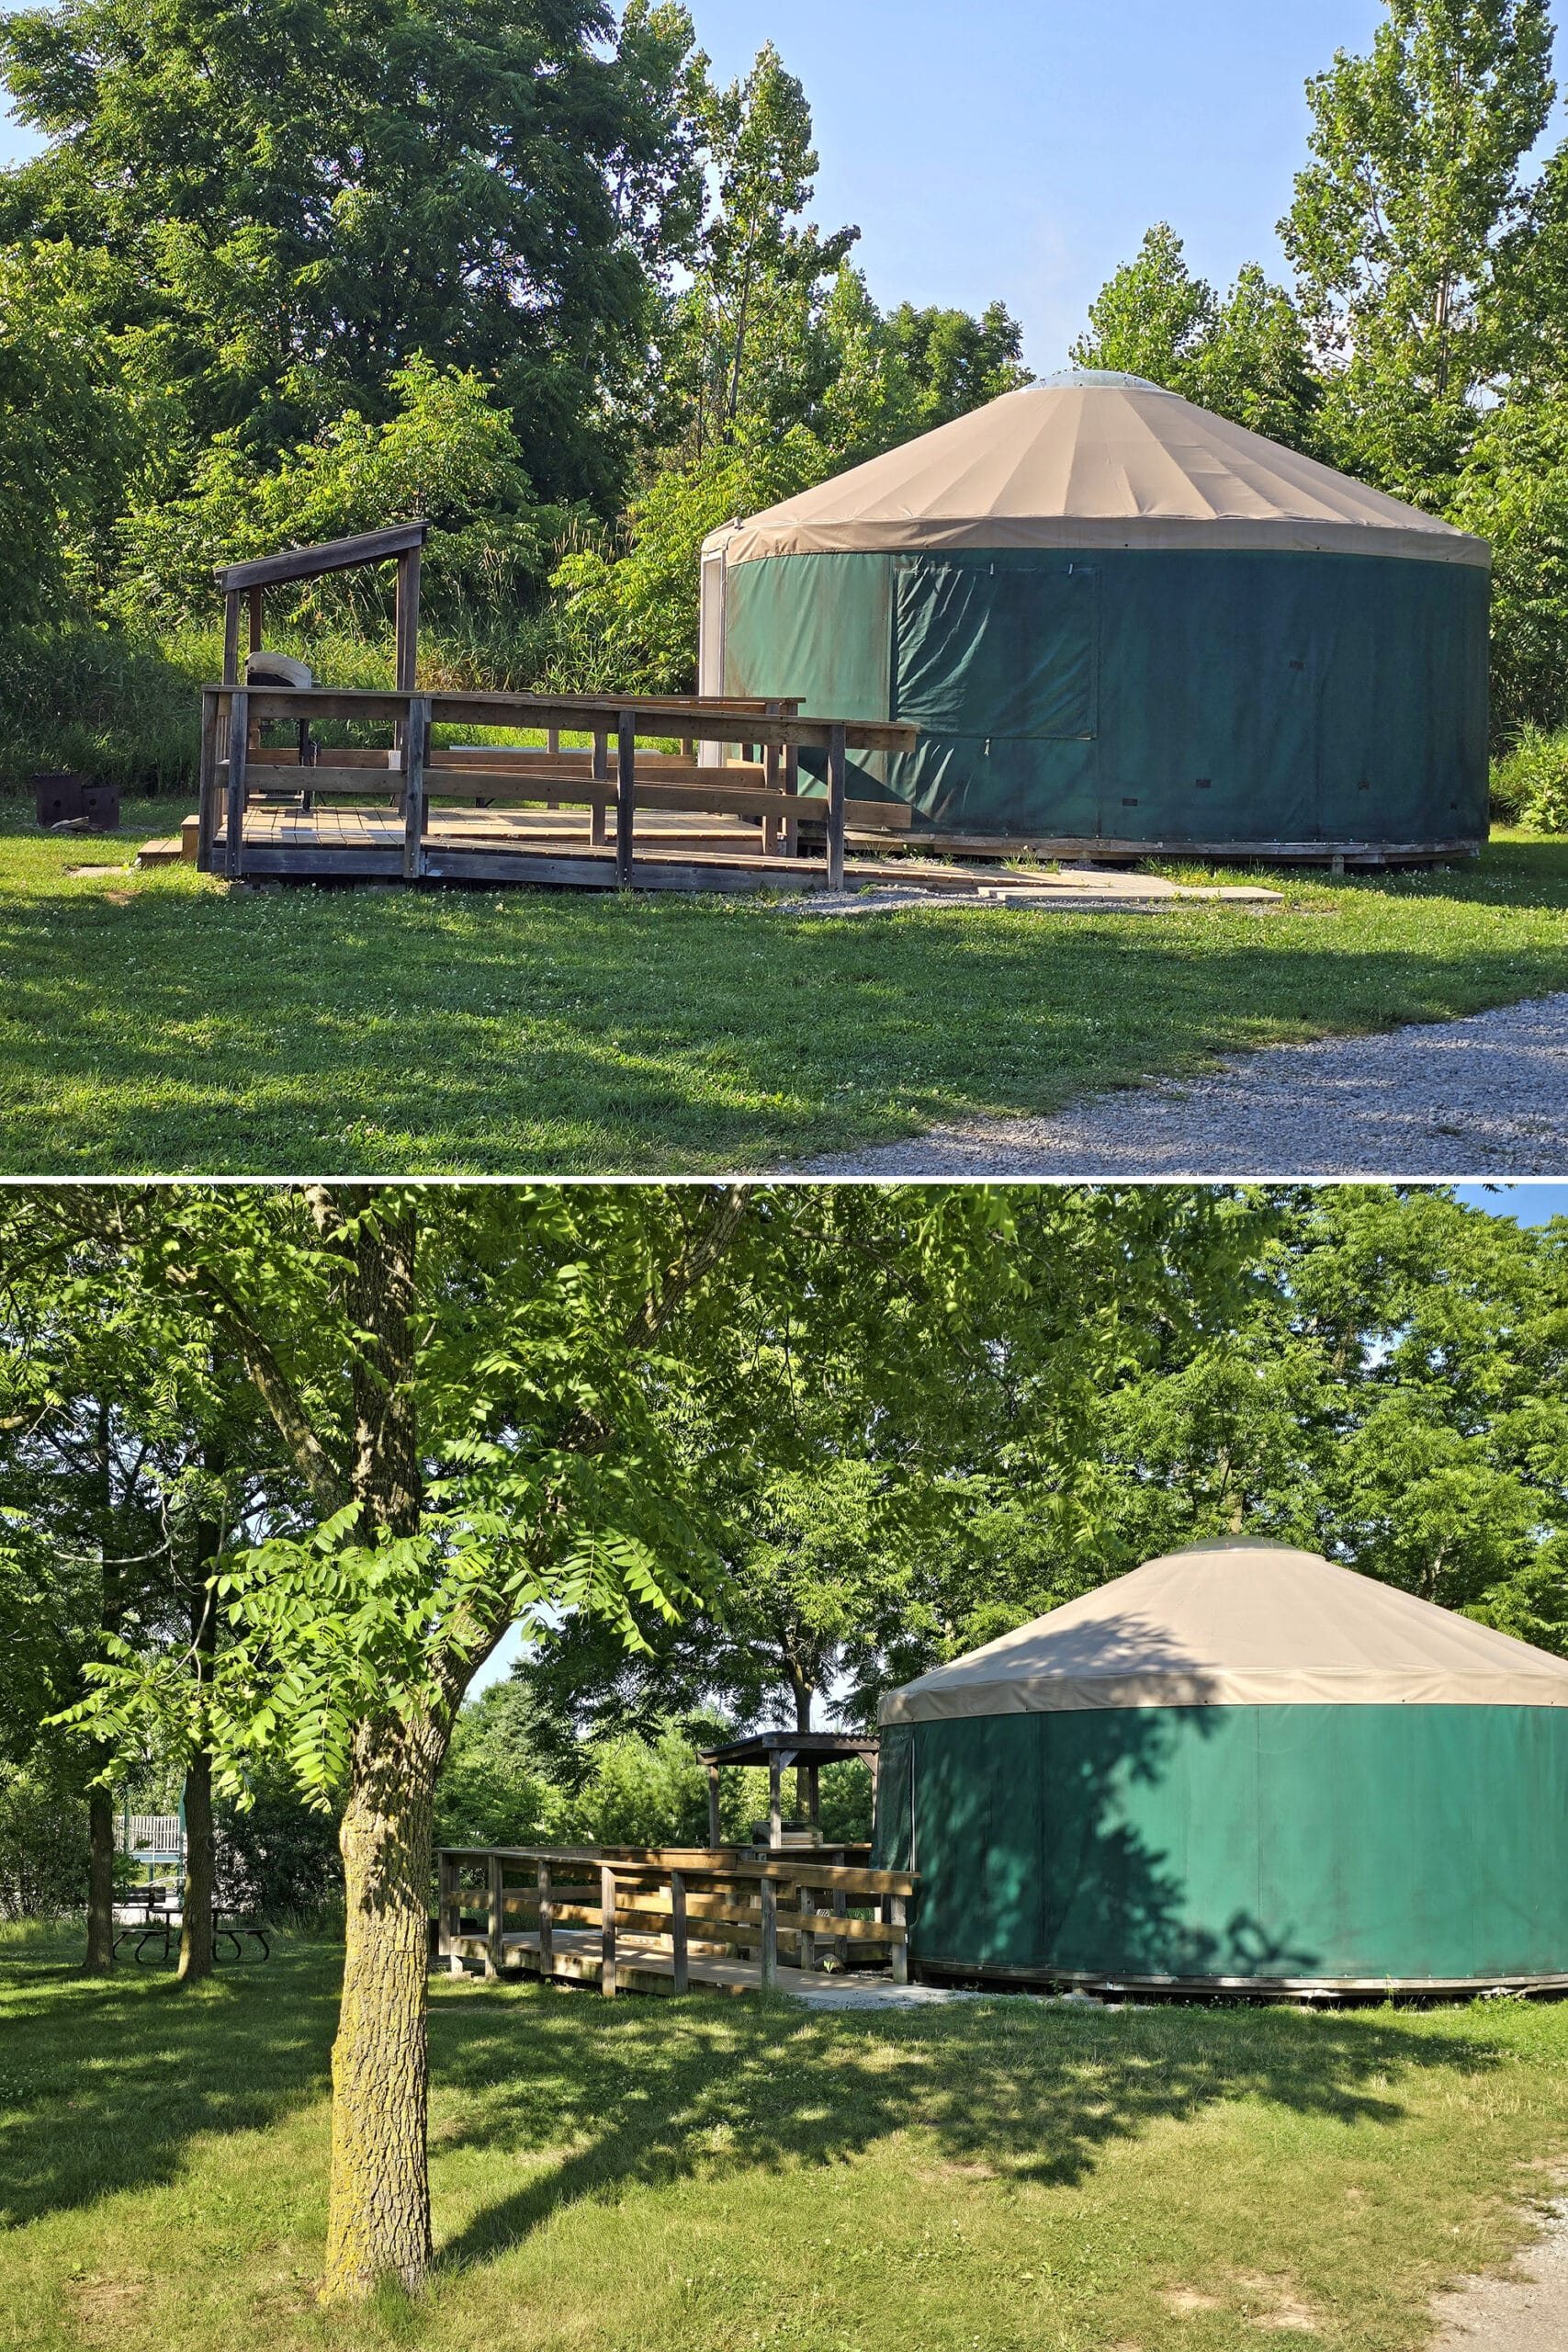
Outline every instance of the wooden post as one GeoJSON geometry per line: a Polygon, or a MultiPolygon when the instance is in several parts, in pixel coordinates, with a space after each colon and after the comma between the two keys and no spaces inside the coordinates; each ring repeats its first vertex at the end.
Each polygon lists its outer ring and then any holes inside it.
{"type": "Polygon", "coordinates": [[[503,1922],[504,1871],[501,1855],[492,1851],[487,1857],[488,1906],[488,1928],[484,1968],[486,1980],[495,1980],[499,1975],[504,1960],[503,1922]]]}
{"type": "MultiPolygon", "coordinates": [[[[793,744],[784,748],[783,788],[787,800],[793,801],[799,797],[799,748],[793,744]]],[[[785,857],[795,858],[798,846],[798,822],[795,815],[792,812],[784,820],[782,847],[785,857]]]]}
{"type": "Polygon", "coordinates": [[[616,1995],[616,1890],[615,1870],[608,1865],[601,1865],[602,1992],[607,1998],[616,1995]]]}
{"type": "MultiPolygon", "coordinates": [[[[832,1908],[836,1917],[846,1917],[848,1905],[847,1894],[843,1887],[836,1885],[832,1891],[832,1908]]],[[[834,1939],[833,1946],[835,1957],[840,1964],[847,1963],[848,1945],[846,1937],[840,1936],[834,1939]]]]}
{"type": "Polygon", "coordinates": [[[226,849],[225,870],[231,880],[242,876],[243,866],[243,819],[245,801],[245,776],[249,735],[248,692],[236,685],[230,695],[229,763],[226,816],[226,849]]]}
{"type": "Polygon", "coordinates": [[[455,1880],[455,1866],[450,1856],[442,1850],[437,1857],[438,1888],[437,1931],[437,1953],[440,1958],[450,1959],[452,1926],[450,1915],[452,1894],[455,1880]]]}
{"type": "MultiPolygon", "coordinates": [[[[814,1933],[802,1928],[798,1932],[798,1964],[803,1973],[814,1972],[817,1966],[816,1939],[814,1933]]],[[[795,1892],[797,1912],[806,1913],[815,1910],[817,1900],[816,1891],[808,1888],[802,1883],[796,1882],[795,1892]]]]}
{"type": "Polygon", "coordinates": [[[805,1808],[808,1821],[814,1826],[820,1826],[820,1765],[813,1762],[802,1768],[806,1783],[806,1802],[805,1808]]]}
{"type": "Polygon", "coordinates": [[[203,689],[199,763],[197,862],[198,872],[211,872],[213,844],[217,831],[218,814],[217,779],[220,695],[212,689],[203,689]]]}
{"type": "Polygon", "coordinates": [[[395,691],[412,694],[417,684],[417,647],[419,622],[421,549],[416,546],[399,554],[396,562],[395,646],[395,691]]]}
{"type": "Polygon", "coordinates": [[[619,714],[618,728],[616,830],[616,876],[618,888],[631,888],[633,866],[636,748],[636,720],[634,712],[624,710],[619,714]]]}
{"type": "Polygon", "coordinates": [[[685,1994],[689,1988],[689,1961],[686,1892],[684,1876],[679,1870],[672,1870],[671,1873],[671,1941],[673,1986],[676,1994],[685,1994]]]}
{"type": "Polygon", "coordinates": [[[263,643],[263,606],[264,590],[259,584],[248,590],[248,650],[253,653],[261,650],[263,643]]]}
{"type": "MultiPolygon", "coordinates": [[[[768,787],[777,789],[780,784],[781,751],[778,745],[770,743],[763,748],[764,783],[768,787]]],[[[763,819],[763,853],[765,856],[775,855],[779,850],[783,830],[783,818],[770,815],[763,819]]],[[[778,702],[770,700],[765,706],[766,716],[777,717],[781,707],[778,702]]]]}
{"type": "Polygon", "coordinates": [[[775,1748],[769,1753],[770,1787],[769,1806],[769,1850],[775,1851],[782,1844],[782,1814],[781,1785],[782,1769],[778,1752],[775,1748]]]}
{"type": "Polygon", "coordinates": [[[834,722],[829,726],[828,753],[828,803],[827,835],[828,888],[838,893],[844,888],[845,815],[847,779],[846,728],[843,722],[834,722]]]}
{"type": "Polygon", "coordinates": [[[710,1762],[707,1767],[708,1781],[708,1815],[711,1849],[717,1849],[721,1842],[720,1798],[720,1778],[718,1765],[710,1762]]]}
{"type": "Polygon", "coordinates": [[[538,1907],[539,1913],[538,1944],[540,1973],[543,1978],[553,1974],[553,1929],[554,1909],[552,1895],[551,1865],[542,1860],[537,1866],[538,1907]]]}
{"type": "Polygon", "coordinates": [[[227,685],[236,684],[238,681],[240,594],[238,591],[228,591],[225,597],[224,642],[222,674],[222,683],[227,685]]]}
{"type": "MultiPolygon", "coordinates": [[[[908,1956],[907,1941],[901,1938],[891,1944],[890,1951],[890,1971],[893,1982],[897,1984],[907,1984],[908,1981],[908,1956]]],[[[886,1917],[889,1924],[902,1928],[907,1925],[907,1905],[905,1896],[895,1894],[886,1898],[886,1917]]]]}
{"type": "MultiPolygon", "coordinates": [[[[608,784],[608,741],[606,729],[595,729],[592,740],[592,782],[608,784]]],[[[593,846],[604,846],[606,841],[605,808],[603,802],[596,802],[592,808],[591,840],[593,846]]]]}
{"type": "Polygon", "coordinates": [[[428,747],[431,707],[429,696],[410,695],[403,752],[405,833],[403,854],[404,880],[414,881],[424,875],[426,863],[425,834],[427,813],[424,791],[424,768],[428,747]]]}
{"type": "Polygon", "coordinates": [[[764,1987],[776,1987],[778,1962],[777,1929],[777,1897],[774,1881],[765,1876],[761,1884],[761,1979],[764,1987]]]}

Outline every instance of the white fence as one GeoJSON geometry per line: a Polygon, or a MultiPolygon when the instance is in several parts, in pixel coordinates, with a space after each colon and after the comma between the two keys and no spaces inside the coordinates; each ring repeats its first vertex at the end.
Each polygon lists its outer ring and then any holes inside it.
{"type": "Polygon", "coordinates": [[[184,1861],[186,1846],[184,1827],[179,1815],[120,1815],[115,1818],[115,1842],[118,1849],[138,1859],[157,1861],[184,1861]]]}

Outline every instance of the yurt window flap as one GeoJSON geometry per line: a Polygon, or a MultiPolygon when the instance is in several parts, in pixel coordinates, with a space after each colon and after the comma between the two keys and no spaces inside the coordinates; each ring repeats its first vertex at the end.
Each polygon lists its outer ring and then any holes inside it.
{"type": "Polygon", "coordinates": [[[1098,729],[1098,570],[1079,560],[1035,560],[1026,565],[978,556],[967,559],[897,559],[895,563],[894,715],[943,736],[1013,740],[1087,739],[1098,729]]]}

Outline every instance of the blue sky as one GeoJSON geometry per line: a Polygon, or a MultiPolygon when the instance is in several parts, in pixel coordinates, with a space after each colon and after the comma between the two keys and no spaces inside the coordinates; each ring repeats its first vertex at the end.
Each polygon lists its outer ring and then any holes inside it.
{"type": "MultiPolygon", "coordinates": [[[[938,0],[692,0],[700,39],[723,76],[739,74],[770,36],[812,98],[822,160],[817,210],[826,226],[854,220],[863,231],[859,257],[877,298],[979,307],[998,295],[1024,323],[1028,359],[1041,372],[1060,365],[1096,290],[1155,219],[1169,218],[1201,272],[1226,284],[1246,258],[1280,263],[1273,226],[1290,201],[1292,174],[1305,154],[1304,78],[1327,64],[1337,45],[1362,51],[1382,13],[1379,0],[1317,0],[1299,9],[1235,0],[982,0],[964,9],[938,0]]],[[[20,134],[0,123],[0,161],[20,153],[20,134]]]]}

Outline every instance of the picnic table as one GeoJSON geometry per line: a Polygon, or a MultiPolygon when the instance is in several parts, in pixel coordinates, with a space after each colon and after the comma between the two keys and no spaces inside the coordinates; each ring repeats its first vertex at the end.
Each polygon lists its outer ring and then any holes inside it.
{"type": "MultiPolygon", "coordinates": [[[[135,1939],[134,1961],[142,1965],[149,1946],[159,1946],[158,1955],[165,1963],[170,1959],[171,1944],[176,1945],[183,1925],[183,1910],[175,1895],[152,1889],[145,1900],[116,1905],[114,1951],[135,1939]]],[[[243,1939],[250,1938],[259,1945],[262,1959],[270,1959],[269,1929],[242,1906],[213,1906],[213,1961],[217,1965],[221,1942],[231,1944],[235,1961],[243,1958],[243,1939]]]]}

